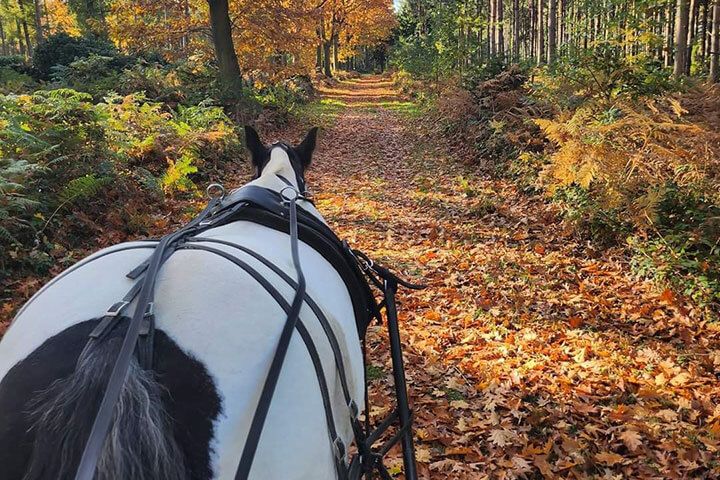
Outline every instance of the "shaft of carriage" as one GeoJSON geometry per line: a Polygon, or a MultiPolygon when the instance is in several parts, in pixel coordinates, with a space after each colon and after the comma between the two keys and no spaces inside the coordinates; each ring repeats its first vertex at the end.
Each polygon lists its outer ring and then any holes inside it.
{"type": "Polygon", "coordinates": [[[416,462],[413,438],[412,419],[408,398],[401,342],[395,300],[397,285],[394,281],[386,281],[385,290],[387,325],[389,336],[395,388],[396,392],[399,427],[401,434],[401,442],[403,453],[405,480],[417,480],[416,462]]]}

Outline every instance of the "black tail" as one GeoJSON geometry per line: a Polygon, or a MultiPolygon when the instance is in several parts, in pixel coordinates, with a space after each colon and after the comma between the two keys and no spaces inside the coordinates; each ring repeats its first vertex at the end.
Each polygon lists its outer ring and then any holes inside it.
{"type": "MultiPolygon", "coordinates": [[[[28,404],[33,440],[33,452],[23,480],[73,479],[108,377],[123,339],[117,336],[106,340],[95,346],[82,358],[74,372],[69,376],[55,381],[45,390],[37,394],[28,404]]],[[[132,479],[137,480],[184,480],[188,478],[183,455],[173,434],[171,421],[164,411],[162,403],[163,388],[155,379],[152,371],[144,370],[133,360],[119,400],[115,407],[113,421],[97,467],[96,480],[132,479]]]]}

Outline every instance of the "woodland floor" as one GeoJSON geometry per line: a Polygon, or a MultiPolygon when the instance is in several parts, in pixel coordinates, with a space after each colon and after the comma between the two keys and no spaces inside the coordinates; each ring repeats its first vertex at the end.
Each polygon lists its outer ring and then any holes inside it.
{"type": "MultiPolygon", "coordinates": [[[[621,252],[598,251],[575,240],[552,206],[542,199],[519,193],[510,182],[479,177],[424,138],[415,106],[399,98],[389,82],[377,77],[361,77],[324,90],[318,111],[325,127],[309,180],[320,210],[340,235],[379,261],[430,287],[419,293],[400,291],[400,313],[408,376],[416,419],[417,457],[425,479],[531,478],[717,478],[720,474],[720,325],[701,322],[698,312],[674,296],[632,276],[621,252]]],[[[392,385],[384,328],[374,327],[369,335],[373,403],[376,416],[389,410],[392,385]]],[[[400,472],[400,451],[388,463],[400,472]]]]}
{"type": "MultiPolygon", "coordinates": [[[[428,284],[427,291],[399,293],[401,324],[411,398],[414,403],[418,462],[423,479],[533,478],[720,478],[720,325],[701,320],[699,313],[673,294],[633,277],[621,252],[598,250],[575,239],[551,204],[519,192],[511,182],[480,176],[454,159],[423,134],[416,106],[400,98],[386,79],[367,76],[323,88],[321,98],[299,114],[303,121],[265,138],[297,140],[308,119],[324,126],[309,181],[319,209],[342,238],[414,281],[428,284]]],[[[373,414],[376,418],[391,408],[392,379],[384,327],[372,326],[368,337],[373,414]]],[[[392,451],[387,466],[402,479],[400,451],[392,451]]],[[[170,228],[177,220],[158,222],[159,231],[170,228]]],[[[242,184],[248,177],[239,174],[228,186],[242,184]]],[[[188,216],[188,204],[173,207],[188,216]]]]}

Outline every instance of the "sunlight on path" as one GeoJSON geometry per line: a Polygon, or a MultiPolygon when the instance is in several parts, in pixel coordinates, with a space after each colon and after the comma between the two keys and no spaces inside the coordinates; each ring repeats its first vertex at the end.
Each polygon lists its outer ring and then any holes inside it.
{"type": "MultiPolygon", "coordinates": [[[[320,209],[338,234],[380,261],[431,287],[420,293],[401,292],[401,319],[416,418],[419,462],[424,478],[472,479],[553,476],[577,478],[672,477],[682,472],[719,468],[707,455],[717,450],[720,427],[720,383],[714,374],[720,365],[719,328],[694,329],[695,313],[675,303],[673,297],[631,277],[623,259],[600,254],[573,239],[559,220],[558,213],[540,198],[524,195],[508,182],[480,177],[451,159],[418,132],[414,123],[398,105],[408,104],[383,77],[367,76],[321,90],[325,101],[341,102],[331,124],[323,134],[310,180],[320,209]]],[[[378,415],[389,409],[392,385],[383,328],[375,327],[369,334],[372,392],[378,415]]],[[[402,466],[398,451],[390,462],[397,473],[402,466]]]]}

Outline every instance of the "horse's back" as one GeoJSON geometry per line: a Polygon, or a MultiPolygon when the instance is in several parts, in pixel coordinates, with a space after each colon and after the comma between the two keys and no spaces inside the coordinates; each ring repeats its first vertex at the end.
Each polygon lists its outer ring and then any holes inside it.
{"type": "MultiPolygon", "coordinates": [[[[210,446],[214,473],[219,478],[232,478],[286,314],[263,286],[245,270],[213,250],[238,258],[266,279],[290,303],[295,289],[263,263],[234,247],[213,242],[192,243],[206,249],[179,250],[169,258],[158,276],[155,297],[156,326],[187,358],[183,368],[204,369],[218,394],[222,412],[211,419],[214,429],[210,446]]],[[[0,344],[0,378],[53,337],[72,330],[84,340],[87,334],[80,326],[88,320],[102,316],[108,307],[122,298],[134,283],[125,275],[150,256],[154,243],[134,242],[115,246],[97,253],[57,277],[24,307],[0,344]]],[[[334,478],[334,464],[328,443],[324,412],[314,368],[302,340],[295,334],[287,355],[253,467],[253,478],[334,478]]],[[[309,294],[322,308],[340,342],[351,382],[351,391],[358,404],[362,403],[363,366],[350,297],[340,277],[322,256],[302,243],[301,257],[309,294]]],[[[245,246],[267,259],[294,279],[288,235],[248,222],[237,222],[206,232],[203,236],[245,246]]],[[[347,445],[351,438],[347,415],[335,372],[332,351],[315,315],[305,304],[300,316],[315,343],[324,368],[339,433],[347,445]]],[[[179,404],[185,397],[191,405],[199,395],[182,382],[182,372],[168,368],[165,375],[178,377],[171,386],[179,404]]],[[[162,362],[163,351],[157,351],[156,362],[162,362]]],[[[69,360],[63,371],[72,366],[72,354],[69,360]]]]}

